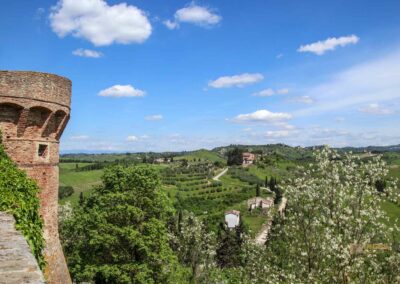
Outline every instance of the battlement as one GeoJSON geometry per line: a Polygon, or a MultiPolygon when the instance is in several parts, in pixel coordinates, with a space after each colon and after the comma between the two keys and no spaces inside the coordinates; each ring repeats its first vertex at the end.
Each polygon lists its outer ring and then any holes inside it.
{"type": "Polygon", "coordinates": [[[11,98],[18,98],[38,101],[37,104],[44,103],[51,103],[66,107],[69,109],[71,100],[71,81],[67,78],[52,74],[46,73],[27,71],[0,71],[0,94],[3,96],[7,96],[11,98]]]}

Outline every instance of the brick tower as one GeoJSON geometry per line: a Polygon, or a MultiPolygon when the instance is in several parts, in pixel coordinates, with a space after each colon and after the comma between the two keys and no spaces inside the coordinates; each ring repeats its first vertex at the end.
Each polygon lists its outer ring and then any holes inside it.
{"type": "Polygon", "coordinates": [[[2,132],[3,144],[6,152],[13,161],[31,177],[36,180],[41,190],[39,195],[40,201],[40,213],[44,221],[44,236],[46,244],[44,253],[47,264],[44,274],[48,283],[71,283],[71,281],[59,239],[58,228],[58,199],[59,171],[58,167],[59,159],[59,139],[69,119],[70,111],[71,81],[65,78],[56,75],[36,72],[12,71],[0,71],[0,128],[2,132]]]}

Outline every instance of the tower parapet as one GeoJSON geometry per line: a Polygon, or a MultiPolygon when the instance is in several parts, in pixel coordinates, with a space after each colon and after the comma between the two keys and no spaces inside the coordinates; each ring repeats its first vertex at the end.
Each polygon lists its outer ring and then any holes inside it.
{"type": "Polygon", "coordinates": [[[11,159],[32,178],[36,180],[41,190],[39,195],[40,201],[40,213],[44,221],[44,236],[46,243],[44,255],[47,262],[45,273],[46,280],[50,283],[71,283],[70,278],[59,239],[58,228],[58,199],[59,171],[58,167],[59,159],[59,140],[68,122],[70,115],[71,87],[71,81],[66,78],[51,74],[35,72],[17,71],[0,71],[0,127],[2,134],[4,149],[11,159]]]}

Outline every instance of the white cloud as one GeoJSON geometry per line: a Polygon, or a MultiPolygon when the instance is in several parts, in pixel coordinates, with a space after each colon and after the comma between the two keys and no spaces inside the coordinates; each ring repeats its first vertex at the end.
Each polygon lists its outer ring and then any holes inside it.
{"type": "Polygon", "coordinates": [[[387,115],[395,113],[391,110],[376,103],[372,103],[367,106],[360,108],[359,111],[362,112],[369,114],[376,115],[387,115]]]}
{"type": "Polygon", "coordinates": [[[71,53],[74,55],[82,57],[97,58],[102,57],[103,55],[102,53],[94,50],[84,49],[80,48],[75,50],[71,53]]]}
{"type": "Polygon", "coordinates": [[[170,20],[166,20],[164,21],[163,22],[163,23],[167,28],[171,30],[174,29],[178,28],[179,26],[177,22],[174,22],[170,20]]]}
{"type": "Polygon", "coordinates": [[[252,94],[252,96],[256,96],[265,97],[272,96],[276,94],[282,95],[290,93],[289,92],[289,90],[287,88],[274,90],[270,88],[257,92],[252,94]]]}
{"type": "Polygon", "coordinates": [[[315,100],[311,97],[307,95],[303,96],[294,97],[288,100],[290,102],[294,103],[311,104],[315,103],[315,100]]]}
{"type": "Polygon", "coordinates": [[[129,136],[126,138],[127,143],[128,142],[135,142],[139,140],[139,138],[133,135],[129,136]]]}
{"type": "Polygon", "coordinates": [[[285,95],[289,93],[289,89],[281,89],[275,90],[268,88],[270,89],[265,89],[261,91],[251,94],[252,96],[261,97],[269,97],[275,95],[275,94],[280,95],[285,95]]]}
{"type": "Polygon", "coordinates": [[[103,90],[98,93],[99,96],[112,97],[142,97],[146,95],[147,94],[143,91],[138,89],[136,89],[130,85],[115,85],[111,87],[103,90]]]}
{"type": "Polygon", "coordinates": [[[343,117],[336,117],[335,120],[337,123],[343,123],[345,120],[345,118],[343,117]]]}
{"type": "Polygon", "coordinates": [[[281,89],[276,90],[276,93],[279,94],[283,95],[284,94],[288,94],[289,93],[289,89],[285,88],[281,89]]]}
{"type": "Polygon", "coordinates": [[[164,117],[160,114],[155,114],[157,115],[150,115],[145,117],[145,120],[152,121],[156,121],[164,119],[162,118],[164,117]]]}
{"type": "Polygon", "coordinates": [[[253,84],[263,80],[264,76],[262,74],[258,73],[243,73],[243,74],[231,76],[226,76],[220,77],[214,81],[210,81],[208,84],[209,87],[218,88],[238,87],[242,87],[249,84],[253,84]]]}
{"type": "Polygon", "coordinates": [[[275,91],[273,89],[269,88],[252,94],[252,96],[256,96],[265,97],[271,96],[275,94],[275,91]]]}
{"type": "Polygon", "coordinates": [[[333,50],[338,46],[344,47],[345,46],[351,44],[355,44],[359,41],[359,37],[355,35],[349,35],[351,36],[347,36],[336,38],[335,37],[329,38],[323,41],[320,41],[305,45],[301,45],[298,49],[297,51],[300,52],[310,52],[314,53],[318,55],[323,55],[326,51],[333,50]]]}
{"type": "Polygon", "coordinates": [[[60,0],[57,5],[52,7],[52,11],[50,14],[50,22],[52,30],[60,37],[64,37],[71,34],[75,37],[86,39],[97,46],[108,45],[115,43],[125,44],[134,43],[142,43],[151,35],[152,29],[151,25],[145,13],[137,7],[122,3],[110,6],[103,0],[60,0]]]}
{"type": "Polygon", "coordinates": [[[179,9],[175,13],[173,21],[169,20],[163,21],[164,25],[169,29],[175,29],[180,27],[180,23],[189,23],[194,24],[199,26],[208,27],[217,24],[221,21],[222,17],[213,12],[209,8],[196,5],[192,3],[184,8],[179,9]]]}
{"type": "Polygon", "coordinates": [[[278,112],[276,113],[266,110],[259,110],[252,113],[246,114],[240,114],[233,119],[231,120],[238,123],[254,122],[275,123],[280,123],[287,120],[291,119],[292,117],[290,114],[286,113],[282,113],[278,112]]]}
{"type": "Polygon", "coordinates": [[[68,139],[70,140],[75,141],[84,141],[89,139],[90,137],[87,135],[78,135],[76,136],[72,136],[68,139]]]}
{"type": "Polygon", "coordinates": [[[397,51],[374,60],[368,61],[362,64],[356,65],[348,69],[333,75],[327,82],[312,87],[306,88],[304,94],[314,98],[317,102],[311,107],[294,112],[294,116],[304,116],[318,114],[324,114],[331,111],[343,110],[356,107],[357,109],[365,105],[380,102],[387,102],[389,101],[393,103],[400,100],[400,48],[397,51]]]}

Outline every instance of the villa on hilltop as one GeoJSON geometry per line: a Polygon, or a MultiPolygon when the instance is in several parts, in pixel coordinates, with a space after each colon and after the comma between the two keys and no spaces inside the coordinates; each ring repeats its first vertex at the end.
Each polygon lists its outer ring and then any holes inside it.
{"type": "Polygon", "coordinates": [[[243,165],[247,165],[254,164],[254,163],[256,159],[256,155],[252,153],[248,152],[243,152],[242,155],[243,161],[243,165]]]}

